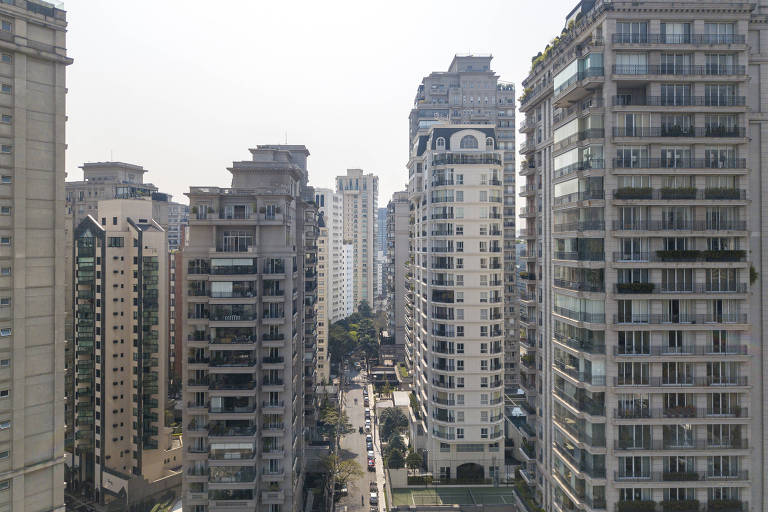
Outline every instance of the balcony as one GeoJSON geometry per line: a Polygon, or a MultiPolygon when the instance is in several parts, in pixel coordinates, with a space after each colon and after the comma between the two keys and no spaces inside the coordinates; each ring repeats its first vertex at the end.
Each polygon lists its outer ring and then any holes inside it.
{"type": "Polygon", "coordinates": [[[690,314],[686,313],[672,314],[615,314],[613,318],[613,324],[711,324],[724,323],[747,324],[747,315],[739,313],[721,314],[690,314]]]}
{"type": "Polygon", "coordinates": [[[692,406],[681,406],[672,408],[655,408],[639,407],[614,409],[614,418],[619,419],[650,419],[648,418],[660,419],[707,418],[719,419],[736,418],[749,418],[748,409],[736,406],[724,409],[700,408],[696,408],[692,406]]]}
{"type": "Polygon", "coordinates": [[[695,377],[691,375],[675,375],[666,377],[650,377],[646,376],[628,377],[614,377],[613,382],[614,386],[633,386],[656,387],[723,387],[732,386],[743,387],[748,385],[748,380],[746,376],[711,376],[695,377]]]}
{"type": "Polygon", "coordinates": [[[580,71],[571,76],[554,91],[554,103],[557,105],[563,105],[578,101],[592,93],[592,89],[588,86],[593,82],[602,81],[604,74],[604,68],[593,66],[580,71]]]}
{"type": "Polygon", "coordinates": [[[606,386],[606,375],[597,375],[587,372],[580,371],[575,367],[561,360],[553,360],[553,367],[559,371],[575,380],[588,385],[599,386],[606,386]]]}
{"type": "Polygon", "coordinates": [[[572,281],[555,278],[553,280],[553,286],[574,291],[597,293],[601,293],[605,291],[603,283],[592,283],[581,281],[572,281]]]}
{"type": "Polygon", "coordinates": [[[495,165],[502,165],[502,156],[496,153],[459,153],[447,152],[435,154],[432,161],[432,166],[449,165],[467,165],[472,164],[495,165]]]}
{"type": "Polygon", "coordinates": [[[627,222],[617,220],[613,220],[613,231],[746,231],[746,221],[742,221],[738,220],[715,222],[703,220],[680,220],[676,221],[662,220],[655,220],[627,222]]]}
{"type": "Polygon", "coordinates": [[[578,322],[599,323],[605,323],[605,317],[604,313],[592,313],[580,311],[574,311],[558,306],[554,306],[553,311],[559,315],[578,322]]]}
{"type": "Polygon", "coordinates": [[[659,284],[649,283],[615,283],[615,292],[618,294],[705,294],[709,293],[724,294],[743,294],[747,292],[747,283],[739,283],[733,282],[720,286],[715,283],[690,283],[683,285],[678,285],[666,283],[659,284]]]}
{"type": "Polygon", "coordinates": [[[590,160],[574,163],[559,169],[556,169],[553,174],[553,178],[556,179],[562,178],[581,171],[598,170],[604,168],[604,159],[592,158],[590,160]]]}
{"type": "Polygon", "coordinates": [[[658,127],[613,127],[613,137],[638,137],[645,138],[658,137],[662,138],[669,137],[685,137],[704,138],[715,137],[742,138],[746,136],[746,129],[742,127],[713,126],[705,127],[681,126],[662,126],[658,127]]]}
{"type": "Polygon", "coordinates": [[[614,262],[620,263],[625,262],[629,263],[644,262],[742,262],[746,261],[746,251],[741,250],[708,251],[696,250],[662,250],[650,252],[636,252],[632,253],[614,252],[613,254],[614,262]]]}
{"type": "Polygon", "coordinates": [[[743,201],[747,199],[745,189],[726,189],[722,188],[714,189],[678,188],[669,188],[653,189],[649,187],[624,187],[626,188],[614,189],[613,196],[613,200],[696,200],[719,201],[743,201]]]}
{"type": "Polygon", "coordinates": [[[713,158],[707,159],[677,158],[649,158],[613,158],[613,167],[616,169],[742,169],[746,168],[746,159],[742,158],[735,158],[719,159],[713,158]]]}
{"type": "Polygon", "coordinates": [[[589,262],[604,262],[604,252],[586,252],[564,251],[555,251],[553,254],[553,259],[559,260],[589,262]]]}
{"type": "Polygon", "coordinates": [[[703,471],[679,472],[647,472],[627,473],[620,471],[614,473],[614,481],[624,481],[628,480],[633,481],[670,482],[711,481],[745,481],[749,479],[748,471],[739,471],[719,473],[711,473],[703,471]]]}
{"type": "Polygon", "coordinates": [[[717,45],[728,45],[737,44],[742,45],[746,43],[746,38],[744,35],[732,34],[659,34],[625,33],[614,33],[612,36],[612,42],[616,44],[637,45],[657,44],[706,46],[717,45]]]}
{"type": "Polygon", "coordinates": [[[256,425],[251,426],[232,427],[218,426],[211,426],[208,431],[209,437],[251,437],[255,435],[257,430],[256,425]]]}
{"type": "Polygon", "coordinates": [[[746,100],[744,96],[720,96],[716,95],[706,96],[632,96],[613,96],[612,101],[613,106],[650,106],[657,107],[661,106],[666,107],[683,106],[687,107],[692,106],[721,107],[738,107],[746,105],[746,100]]]}
{"type": "Polygon", "coordinates": [[[716,350],[712,346],[696,345],[686,345],[675,347],[671,347],[663,345],[656,345],[645,347],[644,352],[634,351],[629,353],[625,347],[617,346],[612,347],[614,356],[619,357],[652,356],[701,356],[705,355],[720,356],[732,355],[737,356],[748,354],[748,345],[729,344],[724,347],[720,347],[716,350]]]}
{"type": "Polygon", "coordinates": [[[745,76],[746,68],[742,65],[672,65],[662,64],[654,65],[641,64],[639,65],[613,65],[613,75],[617,78],[622,78],[622,75],[627,76],[650,75],[679,76],[745,76]]]}
{"type": "Polygon", "coordinates": [[[578,203],[582,201],[595,200],[604,200],[604,192],[600,189],[593,189],[591,190],[582,191],[556,197],[553,200],[553,206],[565,206],[571,204],[578,203]]]}
{"type": "Polygon", "coordinates": [[[733,439],[717,440],[701,439],[679,440],[648,439],[640,441],[630,440],[614,440],[614,450],[646,450],[661,451],[714,450],[727,449],[731,450],[748,449],[748,439],[735,438],[733,439]]]}

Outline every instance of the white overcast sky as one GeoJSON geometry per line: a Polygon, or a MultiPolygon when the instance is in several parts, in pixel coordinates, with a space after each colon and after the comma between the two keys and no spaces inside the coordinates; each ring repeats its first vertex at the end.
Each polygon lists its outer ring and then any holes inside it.
{"type": "Polygon", "coordinates": [[[67,0],[63,6],[68,12],[67,49],[74,62],[68,69],[67,179],[82,179],[82,162],[114,160],[143,165],[148,170],[147,179],[182,201],[189,186],[228,186],[230,175],[225,169],[235,160],[249,159],[248,149],[258,144],[283,143],[305,144],[309,150],[309,183],[317,187],[333,187],[333,178],[349,168],[361,168],[380,176],[379,206],[385,206],[394,191],[402,189],[407,179],[408,116],[420,78],[432,71],[446,69],[455,53],[492,53],[492,68],[503,80],[515,82],[518,97],[532,57],[562,30],[565,16],[578,0],[431,0],[389,1],[188,0],[67,0]]]}

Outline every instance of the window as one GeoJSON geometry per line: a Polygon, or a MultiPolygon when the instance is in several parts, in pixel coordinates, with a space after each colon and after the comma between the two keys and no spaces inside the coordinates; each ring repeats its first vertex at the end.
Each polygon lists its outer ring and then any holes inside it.
{"type": "Polygon", "coordinates": [[[3,20],[1,21],[0,22],[0,30],[9,32],[13,30],[13,26],[10,20],[3,20]]]}
{"type": "MultiPolygon", "coordinates": [[[[457,439],[463,439],[464,437],[464,428],[457,428],[456,431],[456,435],[457,439]]],[[[463,411],[460,411],[461,417],[462,415],[462,420],[460,421],[463,421],[463,411]]]]}
{"type": "Polygon", "coordinates": [[[108,237],[108,242],[107,246],[110,247],[124,247],[124,241],[123,237],[108,237]]]}
{"type": "Polygon", "coordinates": [[[0,297],[0,307],[5,307],[10,306],[11,302],[11,298],[9,297],[0,297]]]}
{"type": "Polygon", "coordinates": [[[480,383],[481,388],[487,388],[488,386],[488,377],[481,377],[481,385],[480,383]]]}
{"type": "Polygon", "coordinates": [[[478,149],[478,141],[474,136],[470,135],[466,135],[461,139],[460,144],[460,149],[478,149]]]}
{"type": "Polygon", "coordinates": [[[12,146],[10,145],[0,145],[0,153],[6,154],[10,154],[12,151],[12,146]]]}
{"type": "Polygon", "coordinates": [[[12,182],[12,177],[8,175],[4,175],[0,176],[0,183],[7,184],[13,183],[12,182]]]}
{"type": "Polygon", "coordinates": [[[11,207],[9,206],[1,206],[0,209],[0,215],[10,215],[11,213],[11,207]]]}
{"type": "Polygon", "coordinates": [[[488,438],[488,429],[484,427],[482,428],[481,429],[481,438],[486,439],[488,438]]]}
{"type": "Polygon", "coordinates": [[[3,63],[11,63],[12,61],[12,55],[7,53],[4,53],[0,54],[0,61],[3,63]]]}
{"type": "Polygon", "coordinates": [[[8,368],[10,365],[10,359],[1,359],[0,362],[0,368],[8,368]]]}
{"type": "Polygon", "coordinates": [[[10,428],[11,426],[11,422],[8,420],[0,422],[0,430],[6,430],[10,428]]]}
{"type": "Polygon", "coordinates": [[[4,84],[0,84],[0,91],[1,93],[10,94],[12,93],[12,86],[9,84],[2,83],[4,84]]]}
{"type": "Polygon", "coordinates": [[[493,150],[494,148],[494,140],[492,137],[488,137],[487,139],[486,137],[486,150],[493,150]]]}
{"type": "Polygon", "coordinates": [[[5,389],[6,390],[0,390],[0,398],[7,398],[9,395],[9,390],[5,389]]]}
{"type": "Polygon", "coordinates": [[[8,490],[10,486],[10,480],[3,480],[5,481],[0,481],[0,491],[8,490]]]}
{"type": "Polygon", "coordinates": [[[10,328],[0,328],[0,336],[6,337],[11,335],[12,333],[12,329],[10,328]]]}
{"type": "Polygon", "coordinates": [[[12,116],[7,114],[3,114],[0,118],[0,122],[1,122],[4,124],[11,124],[12,120],[12,116]]]}
{"type": "Polygon", "coordinates": [[[5,451],[0,451],[0,459],[7,459],[9,456],[9,451],[7,450],[3,450],[5,451]]]}
{"type": "Polygon", "coordinates": [[[438,137],[436,143],[437,149],[440,150],[444,150],[445,148],[445,139],[442,137],[438,137]]]}

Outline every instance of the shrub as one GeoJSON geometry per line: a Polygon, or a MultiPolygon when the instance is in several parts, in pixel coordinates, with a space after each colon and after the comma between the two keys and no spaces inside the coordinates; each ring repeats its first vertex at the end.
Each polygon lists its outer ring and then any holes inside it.
{"type": "Polygon", "coordinates": [[[615,194],[615,198],[620,199],[650,199],[653,190],[649,187],[623,187],[618,189],[615,194]]]}
{"type": "Polygon", "coordinates": [[[631,282],[633,283],[617,283],[617,289],[618,293],[651,293],[653,290],[655,285],[651,283],[631,282]]]}

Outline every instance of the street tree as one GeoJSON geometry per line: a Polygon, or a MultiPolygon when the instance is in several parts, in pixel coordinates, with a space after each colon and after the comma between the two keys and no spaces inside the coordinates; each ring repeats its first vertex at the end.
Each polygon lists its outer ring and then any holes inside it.
{"type": "Polygon", "coordinates": [[[363,471],[359,464],[353,459],[343,459],[336,454],[330,454],[320,460],[320,465],[325,475],[324,487],[325,485],[326,496],[332,499],[335,484],[343,486],[363,476],[363,471]]]}

